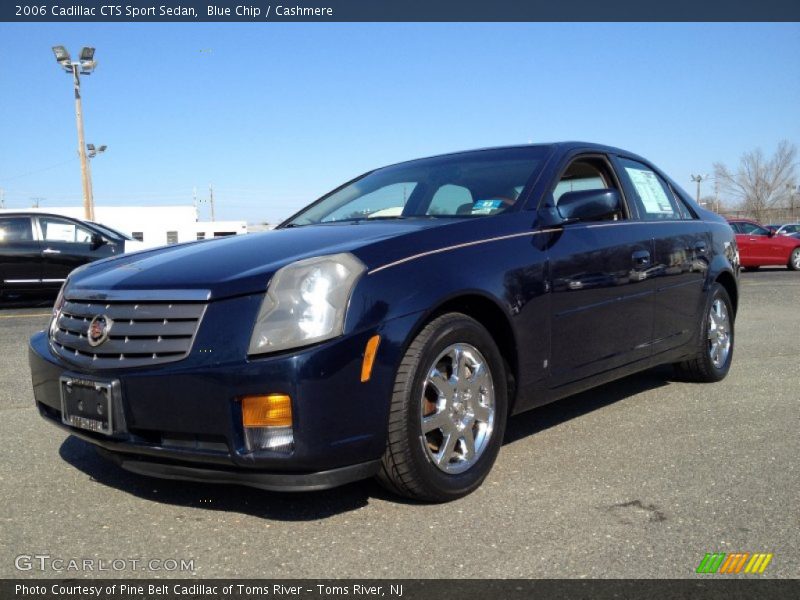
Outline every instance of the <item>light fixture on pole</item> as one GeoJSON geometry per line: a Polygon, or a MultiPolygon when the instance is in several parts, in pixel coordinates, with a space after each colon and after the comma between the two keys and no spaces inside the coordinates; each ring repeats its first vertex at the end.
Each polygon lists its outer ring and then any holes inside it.
{"type": "Polygon", "coordinates": [[[101,145],[97,147],[93,144],[90,143],[86,145],[87,153],[87,158],[92,159],[106,151],[108,145],[101,145]]]}
{"type": "Polygon", "coordinates": [[[707,180],[710,176],[707,174],[701,175],[697,175],[691,174],[691,180],[697,184],[696,199],[697,203],[700,204],[700,188],[701,182],[707,180]]]}
{"type": "Polygon", "coordinates": [[[81,96],[80,89],[80,75],[90,75],[98,64],[94,59],[95,48],[91,47],[82,48],[79,61],[72,61],[69,53],[64,46],[54,46],[52,50],[59,65],[68,73],[72,75],[73,79],[77,130],[78,136],[78,152],[80,157],[84,205],[84,215],[87,220],[94,220],[94,208],[91,178],[89,171],[84,132],[81,96]]]}

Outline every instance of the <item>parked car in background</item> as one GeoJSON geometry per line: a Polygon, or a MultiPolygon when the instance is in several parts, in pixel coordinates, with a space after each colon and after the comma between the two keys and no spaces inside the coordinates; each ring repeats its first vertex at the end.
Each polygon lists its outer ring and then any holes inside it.
{"type": "Polygon", "coordinates": [[[762,266],[786,266],[792,270],[800,270],[800,239],[790,235],[779,235],[755,221],[744,219],[729,219],[729,223],[735,232],[742,267],[746,269],[757,269],[762,266]]]}
{"type": "Polygon", "coordinates": [[[673,363],[682,378],[709,383],[725,378],[732,362],[739,267],[734,233],[723,218],[701,207],[649,161],[621,149],[574,142],[489,149],[427,158],[376,169],[331,192],[270,232],[142,252],[82,267],[68,278],[55,304],[49,329],[32,336],[29,355],[35,401],[42,418],[93,444],[126,470],[158,477],[238,484],[287,491],[322,489],[373,476],[395,493],[428,501],[449,501],[474,491],[487,476],[501,447],[508,416],[656,365],[673,363]]]}
{"type": "Polygon", "coordinates": [[[56,293],[72,270],[86,263],[118,255],[138,248],[139,242],[107,226],[53,214],[20,211],[0,213],[0,297],[11,294],[49,292],[56,293]]]}

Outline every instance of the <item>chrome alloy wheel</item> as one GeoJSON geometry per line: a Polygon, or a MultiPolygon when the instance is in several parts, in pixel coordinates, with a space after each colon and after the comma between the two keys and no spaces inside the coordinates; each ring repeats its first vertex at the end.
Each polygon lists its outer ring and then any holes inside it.
{"type": "Polygon", "coordinates": [[[428,457],[439,469],[449,474],[463,473],[474,465],[488,446],[493,431],[495,416],[495,397],[493,379],[486,359],[474,346],[464,343],[456,343],[444,349],[430,367],[423,385],[421,407],[422,442],[428,457]]]}
{"type": "Polygon", "coordinates": [[[791,258],[792,262],[795,270],[800,270],[800,250],[796,250],[792,253],[791,258]]]}
{"type": "Polygon", "coordinates": [[[713,302],[709,312],[708,329],[708,349],[710,358],[714,366],[718,369],[724,366],[728,358],[731,346],[730,323],[727,305],[722,299],[718,298],[713,302]]]}

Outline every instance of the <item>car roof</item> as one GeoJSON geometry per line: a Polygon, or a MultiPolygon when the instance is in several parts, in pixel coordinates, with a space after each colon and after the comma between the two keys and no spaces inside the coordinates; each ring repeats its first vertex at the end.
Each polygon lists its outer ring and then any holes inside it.
{"type": "Polygon", "coordinates": [[[557,141],[553,142],[532,143],[484,147],[466,150],[457,151],[426,157],[433,158],[476,152],[500,150],[509,150],[536,147],[547,147],[556,148],[563,151],[568,151],[578,149],[583,149],[594,150],[599,152],[619,154],[634,156],[636,155],[626,150],[616,147],[601,144],[593,142],[577,141],[557,141]]]}
{"type": "Polygon", "coordinates": [[[557,141],[557,142],[508,145],[484,147],[450,152],[420,157],[384,165],[371,170],[373,171],[405,165],[420,161],[458,156],[490,151],[516,150],[530,148],[550,148],[561,154],[565,154],[575,150],[584,150],[601,153],[618,154],[646,163],[652,162],[636,154],[620,148],[592,142],[576,141],[557,141]]]}
{"type": "Polygon", "coordinates": [[[9,216],[42,216],[49,217],[64,218],[82,222],[87,222],[81,219],[61,214],[38,211],[9,210],[11,211],[0,211],[0,217],[9,216]]]}

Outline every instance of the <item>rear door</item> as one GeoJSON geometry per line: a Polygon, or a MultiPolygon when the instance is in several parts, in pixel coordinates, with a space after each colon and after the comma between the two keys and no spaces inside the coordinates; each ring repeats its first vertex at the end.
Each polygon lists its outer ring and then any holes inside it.
{"type": "MultiPolygon", "coordinates": [[[[645,358],[649,355],[653,331],[653,285],[646,273],[651,266],[653,247],[648,225],[634,220],[627,206],[623,205],[619,214],[612,220],[566,224],[552,239],[548,252],[550,274],[552,327],[550,368],[552,386],[556,387],[645,358]]],[[[565,165],[544,201],[557,208],[560,196],[568,191],[615,188],[625,195],[606,155],[593,153],[575,156],[565,165]]]]}
{"type": "Polygon", "coordinates": [[[29,216],[0,216],[0,288],[8,290],[27,290],[40,288],[41,272],[41,259],[39,242],[35,239],[32,220],[29,216]]]}
{"type": "Polygon", "coordinates": [[[615,163],[629,199],[633,200],[639,220],[647,224],[653,238],[654,250],[652,265],[646,273],[654,293],[654,320],[653,353],[662,352],[685,344],[696,331],[705,300],[703,291],[712,245],[711,233],[705,223],[699,220],[668,184],[653,168],[639,161],[617,156],[615,163]]]}

